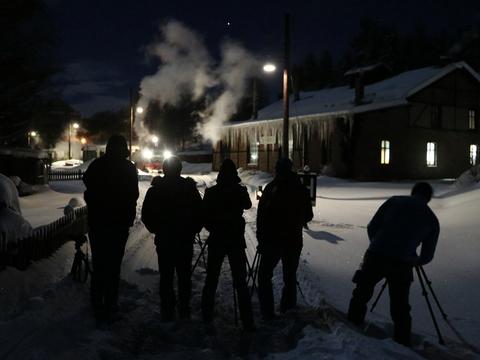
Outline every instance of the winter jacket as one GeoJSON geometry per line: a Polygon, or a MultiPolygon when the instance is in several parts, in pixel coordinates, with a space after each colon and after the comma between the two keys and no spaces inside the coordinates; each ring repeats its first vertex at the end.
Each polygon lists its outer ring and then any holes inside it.
{"type": "Polygon", "coordinates": [[[208,242],[209,246],[217,246],[227,248],[239,248],[244,249],[246,246],[244,237],[245,225],[245,221],[243,217],[243,211],[251,208],[252,204],[247,189],[238,183],[239,179],[233,179],[226,181],[219,181],[217,178],[217,185],[210,188],[206,189],[203,201],[203,208],[205,228],[210,232],[208,242]]]}
{"type": "Polygon", "coordinates": [[[303,245],[302,227],[306,224],[313,218],[313,213],[309,193],[296,174],[290,171],[287,175],[282,176],[278,176],[266,186],[259,201],[257,215],[257,238],[259,247],[264,248],[280,246],[285,247],[297,247],[303,245]]]}
{"type": "Polygon", "coordinates": [[[413,196],[394,196],[382,204],[368,225],[367,229],[370,242],[369,251],[373,253],[416,265],[424,265],[431,261],[433,258],[439,234],[439,223],[437,218],[424,200],[413,196]],[[421,244],[422,246],[420,256],[417,256],[416,249],[421,244]]]}
{"type": "Polygon", "coordinates": [[[194,235],[202,229],[201,206],[202,199],[196,187],[195,181],[190,178],[184,178],[180,176],[164,176],[155,178],[152,185],[147,192],[142,208],[142,221],[150,232],[155,233],[155,244],[158,245],[162,240],[169,241],[172,239],[180,239],[193,242],[194,235]]]}
{"type": "Polygon", "coordinates": [[[86,187],[84,197],[88,207],[88,221],[90,227],[103,226],[103,227],[120,226],[128,227],[132,226],[136,213],[136,202],[139,196],[137,171],[135,166],[129,161],[119,156],[106,154],[92,162],[83,176],[83,181],[86,187]]]}

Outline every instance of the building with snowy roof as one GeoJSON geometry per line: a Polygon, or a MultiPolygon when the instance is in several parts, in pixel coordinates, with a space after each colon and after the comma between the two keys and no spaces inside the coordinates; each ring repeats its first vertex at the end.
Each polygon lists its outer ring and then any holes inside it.
{"type": "MultiPolygon", "coordinates": [[[[480,104],[480,77],[466,62],[458,62],[441,67],[428,67],[409,71],[372,83],[364,82],[366,69],[353,71],[348,75],[356,77],[351,85],[310,92],[302,92],[296,101],[290,99],[290,126],[289,155],[298,169],[307,164],[311,170],[331,175],[363,179],[428,179],[457,177],[466,169],[478,163],[478,151],[480,144],[479,118],[480,104]]],[[[231,158],[240,167],[257,169],[272,172],[279,155],[282,139],[283,109],[282,101],[278,101],[258,111],[258,119],[228,124],[223,127],[221,140],[214,146],[213,167],[218,169],[224,158],[231,158]]]]}

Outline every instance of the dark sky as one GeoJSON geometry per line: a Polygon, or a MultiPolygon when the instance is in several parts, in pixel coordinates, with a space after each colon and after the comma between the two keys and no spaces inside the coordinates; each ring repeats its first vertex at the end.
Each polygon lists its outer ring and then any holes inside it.
{"type": "Polygon", "coordinates": [[[416,23],[423,23],[428,32],[437,32],[446,29],[450,32],[466,26],[480,24],[480,0],[407,0],[403,1],[385,0],[343,0],[319,1],[307,0],[285,1],[234,1],[134,0],[47,0],[60,40],[58,55],[65,68],[60,81],[65,84],[65,98],[84,115],[89,115],[96,111],[117,108],[128,104],[128,87],[137,87],[144,76],[154,72],[159,64],[146,57],[144,48],[159,35],[159,25],[169,19],[179,20],[202,35],[213,56],[217,55],[221,41],[226,38],[237,40],[253,53],[273,59],[282,53],[283,35],[283,14],[287,11],[291,14],[292,42],[292,57],[299,60],[308,52],[319,53],[325,49],[330,50],[338,58],[348,46],[348,41],[358,29],[359,20],[367,15],[384,23],[394,25],[401,31],[410,31],[416,23]]]}

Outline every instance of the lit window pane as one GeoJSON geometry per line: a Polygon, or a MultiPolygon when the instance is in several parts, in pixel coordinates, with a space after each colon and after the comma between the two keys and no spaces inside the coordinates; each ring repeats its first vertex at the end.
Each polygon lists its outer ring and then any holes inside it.
{"type": "Polygon", "coordinates": [[[477,153],[477,145],[473,144],[471,145],[470,146],[470,165],[476,165],[477,153]]]}
{"type": "Polygon", "coordinates": [[[381,143],[381,164],[389,164],[390,160],[390,142],[387,140],[382,140],[381,143]]]}
{"type": "Polygon", "coordinates": [[[432,167],[436,167],[437,165],[437,154],[436,143],[432,142],[428,142],[427,145],[427,149],[426,160],[427,166],[432,167]]]}

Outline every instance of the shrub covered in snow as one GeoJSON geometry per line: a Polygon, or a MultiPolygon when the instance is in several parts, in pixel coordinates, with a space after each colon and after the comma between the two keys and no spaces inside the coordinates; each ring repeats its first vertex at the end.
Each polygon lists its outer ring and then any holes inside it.
{"type": "Polygon", "coordinates": [[[14,182],[4,175],[0,174],[0,246],[3,246],[8,243],[17,241],[19,239],[29,236],[32,232],[32,226],[22,217],[18,197],[18,192],[14,182]]]}

